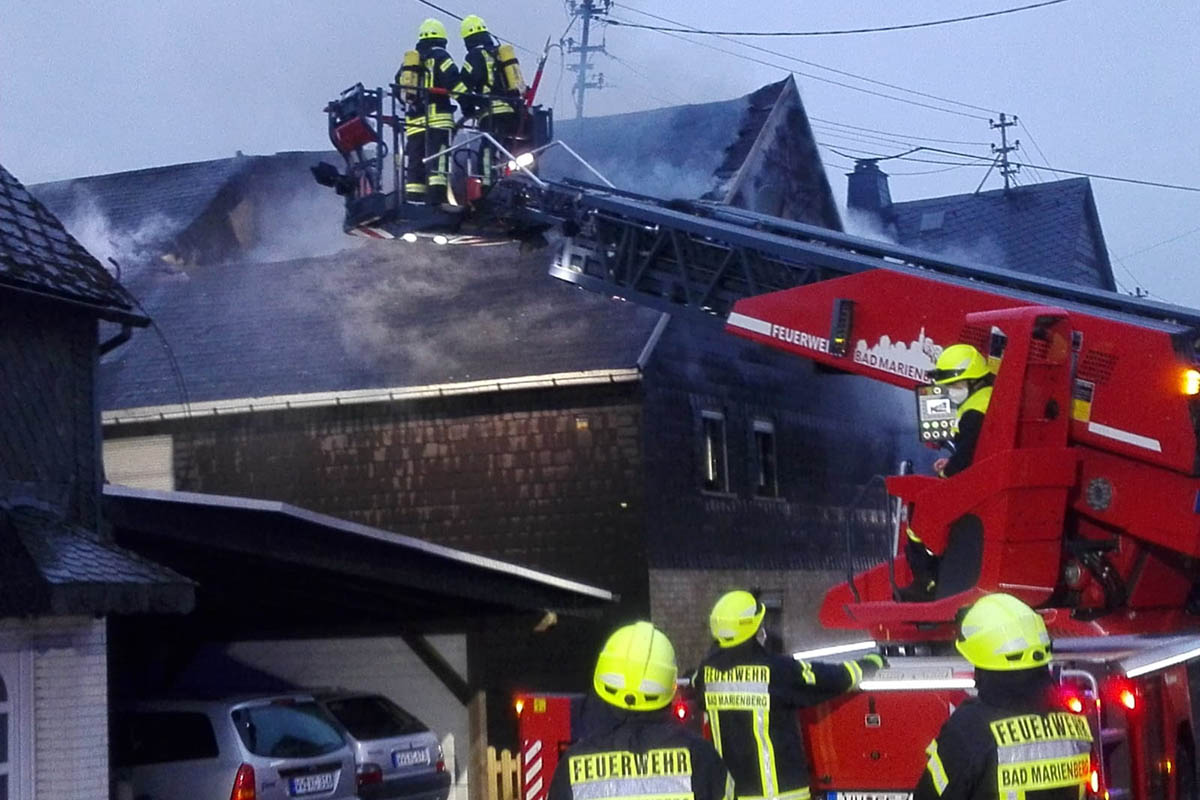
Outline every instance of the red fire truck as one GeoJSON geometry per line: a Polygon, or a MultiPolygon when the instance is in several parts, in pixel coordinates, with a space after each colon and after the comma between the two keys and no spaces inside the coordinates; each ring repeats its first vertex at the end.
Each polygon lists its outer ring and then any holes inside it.
{"type": "MultiPolygon", "coordinates": [[[[347,195],[347,230],[366,224],[397,237],[419,234],[444,243],[466,230],[496,238],[537,240],[551,227],[561,235],[550,273],[580,287],[723,326],[727,332],[819,363],[914,391],[920,439],[931,444],[945,438],[955,411],[926,376],[943,347],[968,342],[987,355],[996,372],[993,395],[971,467],[947,479],[905,474],[886,480],[897,509],[896,530],[910,525],[942,560],[936,595],[930,602],[900,602],[896,591],[912,578],[897,547],[880,565],[829,591],[819,614],[826,627],[860,629],[888,651],[892,666],[853,695],[820,708],[805,720],[816,792],[832,800],[899,800],[909,794],[923,768],[923,748],[973,683],[966,663],[951,656],[956,614],[986,592],[1005,591],[1040,609],[1052,634],[1064,706],[1091,714],[1097,739],[1092,791],[1106,798],[1189,800],[1197,797],[1196,735],[1200,676],[1200,635],[1196,635],[1200,594],[1200,312],[937,256],[709,202],[658,200],[591,183],[547,181],[524,167],[500,178],[487,196],[451,215],[420,213],[376,195],[357,196],[357,170],[380,168],[361,141],[381,137],[388,120],[377,110],[359,117],[340,106],[330,115],[331,140],[340,147],[339,126],[354,125],[356,147],[345,149],[347,176],[327,179],[347,195]]],[[[525,800],[541,800],[561,744],[571,739],[570,700],[524,697],[520,724],[526,741],[525,800]]]]}

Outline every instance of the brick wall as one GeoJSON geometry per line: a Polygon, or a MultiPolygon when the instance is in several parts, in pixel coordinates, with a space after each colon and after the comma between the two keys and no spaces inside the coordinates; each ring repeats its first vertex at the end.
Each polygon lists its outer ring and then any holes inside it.
{"type": "Polygon", "coordinates": [[[93,407],[97,326],[94,318],[72,312],[63,305],[19,298],[0,289],[0,494],[31,495],[62,507],[72,521],[94,529],[97,525],[98,451],[97,422],[93,407]]]}
{"type": "Polygon", "coordinates": [[[674,645],[681,671],[693,669],[711,646],[712,641],[708,626],[708,616],[715,601],[725,592],[735,589],[759,589],[780,594],[782,601],[782,643],[787,652],[840,642],[858,641],[867,638],[860,631],[826,630],[817,623],[816,616],[826,590],[845,579],[845,573],[833,571],[729,569],[690,570],[672,569],[651,569],[651,619],[666,632],[674,645]]]}

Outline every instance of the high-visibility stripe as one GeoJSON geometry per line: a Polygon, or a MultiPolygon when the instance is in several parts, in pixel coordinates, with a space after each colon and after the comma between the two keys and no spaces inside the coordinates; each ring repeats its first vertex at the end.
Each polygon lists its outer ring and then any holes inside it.
{"type": "Polygon", "coordinates": [[[760,768],[763,790],[766,796],[774,796],[777,792],[778,781],[773,746],[769,733],[769,711],[762,709],[756,709],[752,712],[754,717],[754,731],[759,750],[760,768]]]}
{"type": "Polygon", "coordinates": [[[542,772],[544,764],[544,759],[542,755],[543,743],[540,739],[524,740],[522,759],[524,766],[524,800],[542,800],[546,795],[546,786],[542,772]]]}
{"type": "Polygon", "coordinates": [[[927,768],[931,776],[936,791],[940,797],[948,785],[948,778],[938,752],[938,748],[936,738],[927,747],[925,751],[929,757],[927,763],[927,768]]]}
{"type": "Polygon", "coordinates": [[[691,775],[678,776],[654,776],[611,778],[573,784],[572,788],[574,800],[602,800],[608,798],[642,796],[677,796],[691,794],[691,775]]]}
{"type": "Polygon", "coordinates": [[[816,680],[815,673],[813,672],[811,664],[805,661],[800,661],[797,663],[801,666],[803,680],[809,685],[816,685],[816,680]]]}
{"type": "Polygon", "coordinates": [[[845,661],[842,665],[846,668],[850,675],[851,681],[851,688],[857,687],[863,676],[862,668],[854,661],[845,661]]]}
{"type": "Polygon", "coordinates": [[[1034,742],[997,747],[997,763],[1022,763],[1048,759],[1065,758],[1084,753],[1089,753],[1091,748],[1091,742],[1080,740],[1059,740],[1055,741],[1034,742]]]}
{"type": "Polygon", "coordinates": [[[799,789],[791,790],[771,796],[762,796],[738,795],[738,800],[809,800],[811,796],[810,788],[804,787],[799,789]]]}
{"type": "Polygon", "coordinates": [[[705,692],[748,693],[764,694],[768,693],[769,687],[768,682],[746,681],[712,681],[705,684],[705,692]]]}

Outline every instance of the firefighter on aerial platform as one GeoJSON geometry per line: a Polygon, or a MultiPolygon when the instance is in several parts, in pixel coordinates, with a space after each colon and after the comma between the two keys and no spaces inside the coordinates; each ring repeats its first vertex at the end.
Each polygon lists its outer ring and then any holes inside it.
{"type": "MultiPolygon", "coordinates": [[[[454,92],[466,118],[476,118],[481,131],[491,134],[504,149],[512,153],[520,125],[520,108],[523,80],[512,45],[501,45],[492,35],[481,17],[472,13],[462,20],[460,30],[467,51],[460,74],[460,81],[454,92]]],[[[484,186],[491,186],[498,155],[486,140],[481,146],[476,165],[484,186]]]]}
{"type": "Polygon", "coordinates": [[[733,800],[733,787],[729,774],[711,744],[673,721],[667,708],[676,692],[677,667],[673,647],[665,635],[648,622],[639,622],[619,628],[608,638],[595,664],[593,687],[610,713],[604,723],[598,722],[562,755],[550,784],[548,800],[646,800],[655,796],[699,800],[733,800]]]}
{"type": "Polygon", "coordinates": [[[444,25],[438,19],[428,18],[419,27],[416,49],[405,54],[404,62],[396,77],[405,105],[405,196],[410,201],[438,204],[446,203],[449,172],[449,158],[446,153],[427,163],[425,158],[446,149],[449,145],[454,126],[451,91],[459,82],[459,69],[446,49],[447,37],[444,25]]]}
{"type": "Polygon", "coordinates": [[[978,599],[963,618],[956,648],[974,666],[977,695],[958,706],[926,749],[928,760],[912,800],[1003,800],[1007,798],[1037,798],[1041,800],[1082,800],[1090,777],[1092,737],[1086,716],[1065,711],[1055,699],[1055,685],[1049,669],[1051,644],[1043,619],[1023,602],[1008,594],[991,594],[978,599]]]}
{"type": "Polygon", "coordinates": [[[750,592],[738,590],[725,594],[717,601],[710,616],[710,628],[717,645],[701,664],[693,680],[697,695],[703,698],[714,743],[734,778],[737,797],[743,800],[807,800],[810,796],[808,762],[795,717],[797,708],[813,706],[856,688],[861,679],[883,666],[883,657],[876,653],[840,664],[798,661],[786,655],[771,654],[765,649],[766,631],[762,624],[766,609],[750,592]]]}
{"type": "MultiPolygon", "coordinates": [[[[984,356],[972,345],[959,343],[946,348],[938,358],[930,376],[935,384],[946,388],[948,396],[957,411],[951,446],[951,456],[937,459],[932,467],[939,477],[951,477],[971,465],[993,389],[994,377],[984,356]]],[[[899,591],[900,599],[908,601],[926,601],[934,598],[940,558],[928,550],[913,528],[907,528],[906,559],[913,574],[913,582],[899,591]]]]}

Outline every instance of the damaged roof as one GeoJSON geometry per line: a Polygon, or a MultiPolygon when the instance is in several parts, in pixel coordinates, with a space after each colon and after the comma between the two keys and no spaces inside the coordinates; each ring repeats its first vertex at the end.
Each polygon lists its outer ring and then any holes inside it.
{"type": "Polygon", "coordinates": [[[96,258],[89,253],[63,226],[57,218],[10,173],[0,165],[0,286],[55,299],[86,305],[100,318],[144,324],[144,318],[134,312],[132,299],[96,258]]]}
{"type": "Polygon", "coordinates": [[[1072,179],[966,194],[893,203],[885,213],[900,244],[959,259],[994,265],[1021,272],[1116,291],[1115,283],[1090,184],[1087,178],[1072,179]]]}
{"type": "MultiPolygon", "coordinates": [[[[307,167],[328,153],[286,153],[158,168],[34,187],[67,220],[119,232],[133,255],[124,254],[128,283],[164,335],[140,334],[102,360],[100,398],[103,410],[115,410],[236,399],[431,385],[635,368],[654,340],[659,313],[582,291],[546,276],[550,250],[522,253],[515,245],[469,248],[361,241],[343,235],[340,199],[311,180],[307,167]]],[[[640,192],[698,197],[722,192],[759,211],[752,198],[770,198],[772,212],[818,224],[841,226],[794,83],[790,78],[735,100],[559,123],[557,134],[621,187],[640,192]]]]}

